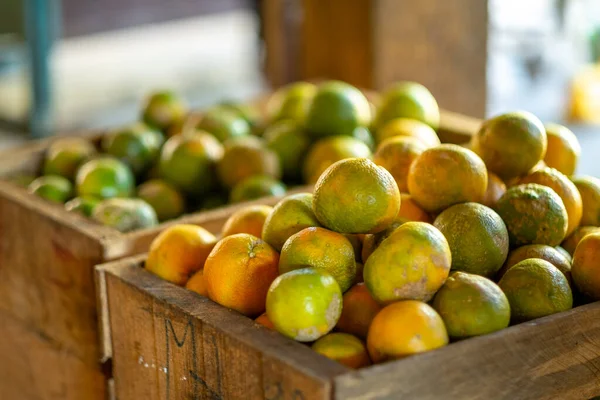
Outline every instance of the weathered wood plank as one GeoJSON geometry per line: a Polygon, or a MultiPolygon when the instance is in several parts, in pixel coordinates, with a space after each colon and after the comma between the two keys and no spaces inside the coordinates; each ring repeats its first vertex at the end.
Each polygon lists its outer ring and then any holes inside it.
{"type": "Polygon", "coordinates": [[[335,378],[335,398],[363,400],[391,398],[450,399],[587,399],[600,394],[600,303],[594,303],[563,313],[515,326],[490,335],[468,339],[428,353],[373,367],[335,378]]]}
{"type": "Polygon", "coordinates": [[[348,371],[348,369],[309,350],[304,345],[288,340],[275,332],[269,331],[238,313],[224,308],[203,297],[164,281],[142,269],[139,258],[133,258],[99,267],[99,273],[106,273],[107,295],[111,309],[109,314],[112,336],[116,392],[120,399],[137,398],[148,395],[147,388],[158,388],[159,398],[166,399],[202,398],[295,399],[328,399],[331,393],[331,377],[348,371]],[[140,371],[140,359],[149,359],[166,373],[156,374],[140,371]],[[134,388],[145,390],[136,392],[134,388]],[[120,310],[112,310],[116,306],[120,310]]]}
{"type": "Polygon", "coordinates": [[[33,327],[29,327],[5,312],[0,311],[0,325],[2,329],[2,340],[0,340],[0,352],[2,356],[0,364],[0,399],[13,400],[82,400],[102,400],[106,399],[105,378],[100,368],[84,362],[75,354],[33,327]]]}
{"type": "Polygon", "coordinates": [[[98,345],[96,304],[93,275],[93,266],[103,260],[102,242],[78,228],[56,216],[58,210],[41,211],[37,206],[54,207],[28,195],[23,198],[11,196],[2,190],[4,184],[0,183],[0,278],[0,309],[50,337],[88,363],[95,363],[99,360],[98,345]]]}

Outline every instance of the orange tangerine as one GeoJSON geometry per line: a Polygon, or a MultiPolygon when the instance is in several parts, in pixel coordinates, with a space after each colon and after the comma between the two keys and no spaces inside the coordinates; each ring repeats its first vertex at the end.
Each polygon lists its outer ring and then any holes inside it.
{"type": "Polygon", "coordinates": [[[396,359],[431,350],[447,345],[449,341],[448,334],[441,317],[432,307],[423,302],[412,300],[395,302],[385,307],[375,316],[369,329],[367,340],[367,347],[372,360],[375,363],[396,359]]]}
{"type": "Polygon", "coordinates": [[[265,221],[273,209],[272,207],[264,205],[251,205],[242,208],[233,213],[227,220],[223,226],[222,235],[224,237],[240,233],[246,233],[257,237],[261,237],[263,228],[265,221]]]}
{"type": "Polygon", "coordinates": [[[226,237],[220,240],[211,252],[206,261],[204,269],[204,275],[209,297],[214,301],[222,305],[235,310],[247,316],[257,316],[264,312],[266,298],[269,287],[278,274],[279,254],[264,241],[254,236],[242,233],[226,237]]]}
{"type": "Polygon", "coordinates": [[[166,229],[154,239],[151,245],[145,267],[149,271],[168,281],[172,282],[179,285],[184,285],[192,274],[202,269],[209,254],[216,243],[216,238],[209,232],[203,228],[195,225],[180,224],[172,226],[166,229]]]}
{"type": "Polygon", "coordinates": [[[428,212],[439,212],[452,205],[464,202],[481,202],[484,198],[487,188],[487,170],[482,160],[473,152],[460,146],[451,144],[444,144],[437,147],[426,150],[413,162],[409,170],[408,183],[409,192],[421,207],[428,212]]]}
{"type": "Polygon", "coordinates": [[[203,270],[199,270],[189,279],[185,285],[185,288],[208,298],[208,293],[204,277],[203,270]]]}
{"type": "Polygon", "coordinates": [[[343,297],[343,304],[342,313],[337,325],[336,329],[342,332],[352,334],[362,339],[366,339],[370,325],[376,314],[383,308],[375,301],[364,283],[358,283],[345,293],[343,297]]]}
{"type": "Polygon", "coordinates": [[[575,285],[581,293],[595,300],[600,300],[600,265],[598,261],[600,257],[600,233],[594,233],[584,237],[576,248],[573,259],[572,274],[573,281],[575,285]]]}
{"type": "Polygon", "coordinates": [[[315,351],[350,368],[357,369],[370,365],[371,362],[364,343],[355,336],[345,333],[329,333],[316,341],[311,347],[315,351]]]}
{"type": "Polygon", "coordinates": [[[408,172],[413,161],[427,148],[424,144],[413,138],[399,136],[401,137],[394,137],[384,140],[378,147],[373,159],[376,164],[385,168],[394,178],[401,192],[408,192],[408,183],[407,185],[408,172]]]}

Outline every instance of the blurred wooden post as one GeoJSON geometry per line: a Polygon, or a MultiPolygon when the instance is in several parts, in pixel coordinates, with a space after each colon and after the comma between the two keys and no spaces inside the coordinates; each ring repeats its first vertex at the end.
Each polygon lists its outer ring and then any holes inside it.
{"type": "MultiPolygon", "coordinates": [[[[412,80],[422,83],[430,89],[444,108],[482,118],[485,114],[488,23],[488,0],[454,0],[450,1],[428,0],[295,0],[267,0],[266,3],[302,3],[302,21],[295,26],[286,25],[287,34],[300,36],[299,48],[285,45],[283,50],[267,45],[267,59],[274,63],[274,59],[285,58],[297,53],[299,68],[298,73],[292,74],[281,64],[278,75],[274,70],[269,70],[272,85],[280,85],[282,76],[288,76],[286,82],[296,79],[323,78],[342,79],[360,87],[380,89],[397,80],[412,80]]],[[[278,30],[279,38],[285,41],[286,32],[278,30]]]]}
{"type": "Polygon", "coordinates": [[[299,56],[298,49],[300,40],[299,31],[302,15],[302,6],[299,0],[263,0],[261,6],[263,33],[265,48],[265,72],[270,84],[276,87],[298,79],[299,75],[298,60],[299,56]]]}

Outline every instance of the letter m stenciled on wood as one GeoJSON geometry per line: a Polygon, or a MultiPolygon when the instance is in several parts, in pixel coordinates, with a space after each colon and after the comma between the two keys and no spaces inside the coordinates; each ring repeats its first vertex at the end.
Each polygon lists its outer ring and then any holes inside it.
{"type": "Polygon", "coordinates": [[[218,347],[214,336],[210,335],[205,343],[204,351],[214,351],[213,355],[216,366],[216,388],[201,377],[198,371],[198,361],[196,329],[192,318],[188,318],[186,324],[174,322],[169,317],[164,317],[165,365],[162,371],[166,381],[165,388],[165,398],[169,400],[179,398],[181,389],[190,395],[192,399],[208,398],[216,400],[223,398],[222,393],[221,370],[218,347]],[[181,366],[183,362],[183,371],[181,366]]]}

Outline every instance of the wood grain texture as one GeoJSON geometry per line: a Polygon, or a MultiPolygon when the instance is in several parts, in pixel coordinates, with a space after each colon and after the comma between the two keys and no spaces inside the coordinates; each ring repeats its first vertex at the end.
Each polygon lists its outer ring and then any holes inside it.
{"type": "Polygon", "coordinates": [[[41,204],[29,195],[21,196],[3,190],[6,184],[0,182],[0,309],[21,320],[25,324],[36,328],[88,363],[98,362],[97,316],[92,266],[104,260],[101,241],[88,232],[62,220],[58,215],[63,211],[57,206],[41,204]],[[46,213],[39,209],[39,205],[50,209],[46,213]]]}
{"type": "Polygon", "coordinates": [[[359,87],[372,88],[373,84],[372,49],[372,41],[376,39],[371,25],[373,8],[371,2],[367,0],[329,0],[325,2],[318,0],[302,0],[303,12],[303,17],[300,31],[302,36],[300,49],[301,79],[318,78],[328,78],[342,80],[359,87]]]}
{"type": "Polygon", "coordinates": [[[371,21],[373,32],[373,87],[380,89],[395,81],[402,80],[411,80],[421,83],[430,89],[441,107],[477,117],[485,116],[486,95],[488,19],[488,0],[457,0],[441,2],[437,0],[371,0],[374,15],[371,21]]]}
{"type": "Polygon", "coordinates": [[[515,326],[490,335],[465,340],[431,352],[355,372],[335,379],[335,398],[360,399],[417,398],[421,400],[438,399],[587,399],[600,394],[600,302],[576,308],[570,311],[515,326]]]}
{"type": "Polygon", "coordinates": [[[7,400],[58,400],[105,399],[105,377],[100,369],[82,361],[78,356],[51,339],[43,333],[25,325],[20,321],[0,310],[0,324],[2,332],[2,340],[0,340],[0,399],[7,400]]]}
{"type": "Polygon", "coordinates": [[[238,313],[222,307],[199,295],[164,281],[142,269],[141,258],[133,258],[99,267],[99,273],[106,274],[107,296],[111,310],[109,314],[112,337],[116,395],[121,399],[155,398],[166,399],[208,398],[219,399],[329,399],[332,391],[331,378],[350,370],[311,351],[301,344],[287,339],[275,332],[269,331],[238,313]]]}
{"type": "Polygon", "coordinates": [[[299,31],[302,15],[302,9],[298,0],[263,0],[261,6],[261,12],[265,53],[264,70],[267,79],[270,85],[278,87],[293,81],[299,76],[299,54],[300,38],[299,31]]]}

